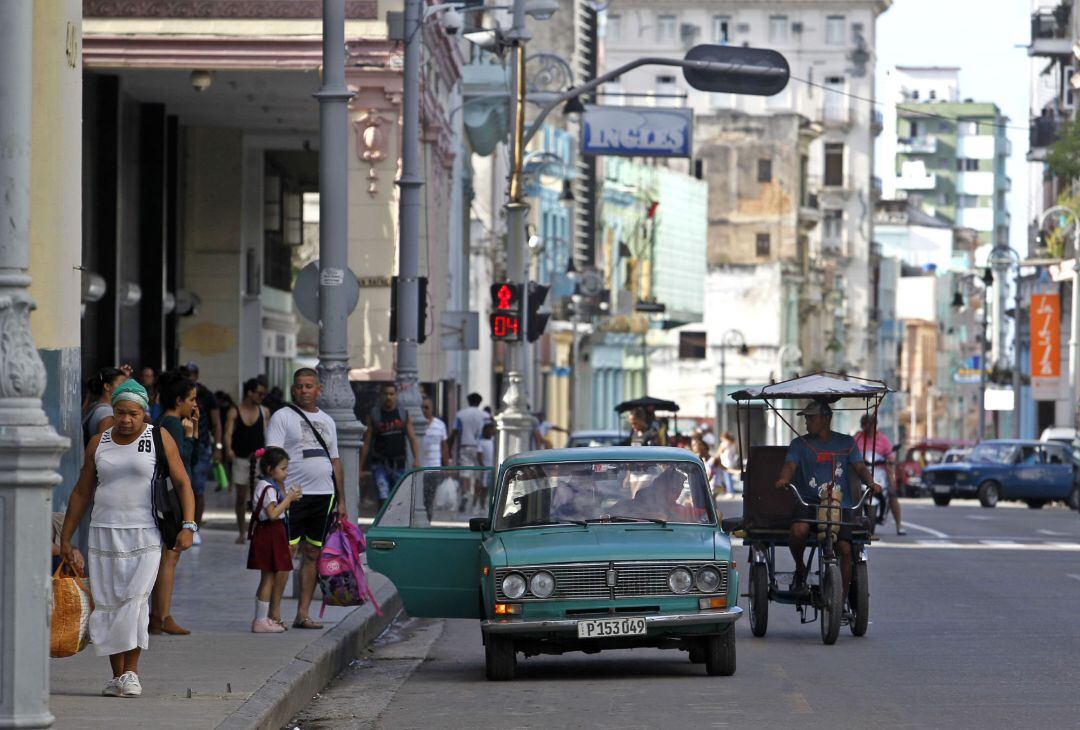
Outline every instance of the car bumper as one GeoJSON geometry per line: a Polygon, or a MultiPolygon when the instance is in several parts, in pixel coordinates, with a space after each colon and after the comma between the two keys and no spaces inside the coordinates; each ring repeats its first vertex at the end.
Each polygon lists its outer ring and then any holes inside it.
{"type": "MultiPolygon", "coordinates": [[[[689,614],[662,614],[645,616],[646,629],[672,629],[733,623],[743,614],[742,608],[737,606],[719,610],[705,611],[689,614]]],[[[522,634],[567,633],[576,635],[579,619],[530,620],[501,619],[481,621],[482,632],[486,634],[522,634]]],[[[628,614],[619,614],[617,618],[628,618],[628,614]]]]}

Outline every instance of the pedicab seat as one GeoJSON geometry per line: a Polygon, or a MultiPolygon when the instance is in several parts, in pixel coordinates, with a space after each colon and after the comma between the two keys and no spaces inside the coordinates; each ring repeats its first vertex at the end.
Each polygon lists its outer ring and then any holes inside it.
{"type": "Polygon", "coordinates": [[[786,446],[751,446],[746,463],[743,497],[743,529],[748,531],[775,530],[787,531],[797,514],[795,497],[790,490],[777,488],[776,483],[784,464],[787,451],[786,446]]]}

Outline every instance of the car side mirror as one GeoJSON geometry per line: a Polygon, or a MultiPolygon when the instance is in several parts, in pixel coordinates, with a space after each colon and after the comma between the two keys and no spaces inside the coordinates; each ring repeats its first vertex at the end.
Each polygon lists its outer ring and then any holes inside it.
{"type": "Polygon", "coordinates": [[[741,528],[743,520],[743,517],[734,517],[734,518],[721,519],[721,527],[725,533],[731,533],[741,528]]]}
{"type": "Polygon", "coordinates": [[[469,530],[475,532],[484,532],[490,530],[491,526],[490,520],[485,517],[474,517],[469,520],[469,530]]]}

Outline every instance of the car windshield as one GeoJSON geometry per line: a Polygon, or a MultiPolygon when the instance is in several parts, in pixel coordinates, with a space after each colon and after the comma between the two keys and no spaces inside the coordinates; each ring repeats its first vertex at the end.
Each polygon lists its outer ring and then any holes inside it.
{"type": "Polygon", "coordinates": [[[1011,444],[993,443],[983,443],[978,445],[972,450],[967,459],[969,462],[982,463],[1012,464],[1013,459],[1013,455],[1015,451],[1015,446],[1011,444]]]}
{"type": "Polygon", "coordinates": [[[628,439],[620,434],[589,434],[587,435],[575,434],[570,437],[566,447],[590,447],[613,446],[620,445],[628,439]]]}
{"type": "Polygon", "coordinates": [[[700,465],[688,462],[620,461],[616,462],[571,462],[522,465],[508,469],[497,501],[495,530],[503,530],[565,523],[588,525],[593,523],[638,521],[668,523],[715,524],[711,497],[700,465]]]}

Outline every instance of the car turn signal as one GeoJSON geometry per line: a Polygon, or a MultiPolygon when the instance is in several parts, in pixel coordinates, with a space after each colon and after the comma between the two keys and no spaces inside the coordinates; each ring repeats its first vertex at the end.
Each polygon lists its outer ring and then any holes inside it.
{"type": "Polygon", "coordinates": [[[513,615],[520,614],[522,608],[521,604],[497,603],[494,606],[494,611],[495,615],[500,616],[513,615]]]}
{"type": "Polygon", "coordinates": [[[705,598],[699,599],[699,609],[701,610],[718,609],[727,608],[727,601],[726,597],[718,597],[716,598],[705,598]]]}

